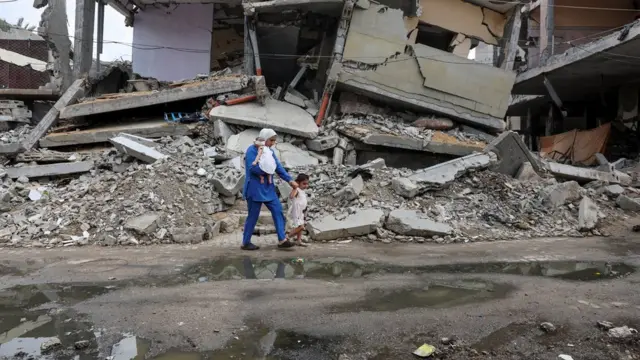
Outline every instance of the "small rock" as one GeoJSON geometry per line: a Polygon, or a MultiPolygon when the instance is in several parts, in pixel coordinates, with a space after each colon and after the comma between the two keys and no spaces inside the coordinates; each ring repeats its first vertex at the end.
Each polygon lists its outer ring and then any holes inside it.
{"type": "Polygon", "coordinates": [[[612,328],[608,331],[608,335],[613,338],[627,338],[632,336],[637,333],[637,329],[631,328],[625,325],[626,326],[612,328]]]}
{"type": "Polygon", "coordinates": [[[40,349],[43,354],[49,353],[54,351],[62,347],[62,345],[61,340],[56,337],[54,337],[49,340],[41,344],[40,349]]]}
{"type": "Polygon", "coordinates": [[[549,322],[544,322],[539,325],[540,329],[547,333],[552,333],[556,331],[556,326],[549,322]]]}
{"type": "Polygon", "coordinates": [[[637,198],[632,198],[628,196],[624,195],[619,195],[617,199],[616,198],[616,203],[621,209],[629,211],[640,211],[640,200],[637,198]]]}
{"type": "Polygon", "coordinates": [[[24,184],[28,183],[29,182],[29,178],[23,175],[23,176],[18,177],[17,182],[24,184]]]}
{"type": "Polygon", "coordinates": [[[534,169],[531,163],[529,162],[523,162],[515,177],[519,180],[522,181],[533,182],[542,180],[542,179],[534,169]]]}
{"type": "Polygon", "coordinates": [[[624,193],[625,189],[621,186],[616,184],[612,185],[610,185],[603,187],[603,193],[611,197],[615,197],[624,193]]]}
{"type": "Polygon", "coordinates": [[[78,350],[85,349],[89,347],[90,343],[88,340],[83,340],[75,342],[74,347],[78,350]]]}
{"type": "Polygon", "coordinates": [[[599,211],[598,207],[589,197],[585,196],[581,201],[579,207],[579,231],[586,231],[591,230],[595,228],[598,222],[599,216],[599,211]]]}
{"type": "Polygon", "coordinates": [[[552,185],[548,187],[543,190],[543,203],[549,205],[553,207],[558,207],[564,205],[569,202],[575,201],[580,199],[580,192],[581,186],[575,181],[568,181],[563,183],[552,185]]]}
{"type": "Polygon", "coordinates": [[[614,324],[608,321],[598,321],[597,324],[598,328],[607,331],[613,328],[614,328],[614,324]]]}
{"type": "Polygon", "coordinates": [[[130,218],[126,221],[125,225],[125,229],[134,231],[140,234],[148,235],[154,232],[158,227],[158,222],[159,216],[154,213],[148,213],[136,217],[130,218]]]}
{"type": "Polygon", "coordinates": [[[197,171],[197,175],[203,177],[207,175],[207,171],[205,169],[201,168],[200,167],[197,171]]]}
{"type": "Polygon", "coordinates": [[[394,178],[391,184],[394,191],[399,195],[406,198],[413,198],[418,195],[419,191],[419,187],[412,182],[412,181],[407,178],[394,178]]]}
{"type": "Polygon", "coordinates": [[[86,231],[87,231],[91,228],[89,224],[85,223],[82,223],[80,227],[83,232],[86,231]]]}

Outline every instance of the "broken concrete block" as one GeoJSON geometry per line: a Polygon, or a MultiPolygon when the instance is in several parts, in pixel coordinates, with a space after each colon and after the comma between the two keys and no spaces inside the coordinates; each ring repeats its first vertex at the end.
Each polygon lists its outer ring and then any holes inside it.
{"type": "Polygon", "coordinates": [[[588,168],[582,168],[574,166],[552,162],[547,162],[547,168],[552,174],[557,177],[574,180],[582,182],[587,182],[600,180],[616,184],[629,185],[632,180],[631,176],[616,170],[612,172],[606,172],[588,168]]]}
{"type": "Polygon", "coordinates": [[[172,238],[175,243],[188,244],[196,244],[202,242],[205,238],[206,231],[205,227],[199,226],[197,227],[174,227],[169,229],[169,234],[170,232],[172,238]]]}
{"type": "Polygon", "coordinates": [[[336,198],[341,198],[349,201],[357,199],[359,195],[364,188],[364,182],[361,176],[359,175],[350,181],[348,185],[342,189],[332,195],[336,198]]]}
{"type": "Polygon", "coordinates": [[[515,177],[517,179],[521,181],[527,181],[529,182],[542,180],[542,179],[534,169],[530,162],[526,161],[528,162],[523,162],[515,177]]]}
{"type": "Polygon", "coordinates": [[[216,170],[212,175],[211,182],[214,186],[215,190],[219,193],[224,196],[234,196],[240,192],[244,184],[245,174],[235,169],[229,168],[216,170]]]}
{"type": "Polygon", "coordinates": [[[476,153],[435,165],[426,169],[420,170],[407,178],[419,186],[425,185],[438,186],[442,186],[454,180],[460,176],[471,170],[476,170],[489,167],[497,161],[496,155],[491,151],[486,153],[476,153]]]}
{"type": "Polygon", "coordinates": [[[591,230],[596,227],[599,217],[599,211],[598,207],[590,198],[585,196],[582,199],[579,205],[579,230],[584,231],[591,230]]]}
{"type": "Polygon", "coordinates": [[[94,161],[84,161],[80,162],[63,163],[29,166],[10,168],[6,169],[7,174],[10,178],[15,179],[24,176],[28,178],[32,178],[67,175],[71,174],[89,172],[94,166],[94,161]]]}
{"type": "Polygon", "coordinates": [[[410,180],[407,178],[394,178],[391,184],[394,191],[399,195],[406,198],[412,198],[418,195],[420,188],[410,180]]]}
{"type": "Polygon", "coordinates": [[[616,197],[619,195],[623,194],[625,190],[622,186],[615,184],[613,185],[609,185],[602,188],[602,191],[608,196],[612,197],[616,197]]]}
{"type": "Polygon", "coordinates": [[[220,229],[222,233],[231,233],[240,227],[239,218],[237,215],[230,215],[220,220],[220,225],[221,225],[220,229]]]}
{"type": "Polygon", "coordinates": [[[209,240],[213,239],[218,236],[219,236],[221,229],[221,223],[219,220],[218,222],[212,223],[208,223],[205,225],[206,231],[207,232],[205,236],[205,238],[209,240]]]}
{"type": "Polygon", "coordinates": [[[640,199],[636,198],[632,198],[628,196],[624,195],[620,195],[616,200],[616,204],[621,208],[624,210],[631,211],[640,211],[640,199]]]}
{"type": "Polygon", "coordinates": [[[364,164],[359,167],[362,169],[382,169],[386,167],[386,163],[384,159],[380,158],[377,158],[364,164]]]}
{"type": "Polygon", "coordinates": [[[284,96],[284,100],[289,103],[297,106],[304,109],[306,107],[305,104],[305,100],[298,96],[288,91],[287,91],[284,96]]]}
{"type": "Polygon", "coordinates": [[[125,229],[134,231],[140,234],[145,235],[149,235],[158,229],[158,221],[159,217],[158,214],[152,213],[148,213],[140,216],[129,218],[126,222],[124,226],[125,229]]]}
{"type": "Polygon", "coordinates": [[[355,150],[348,150],[344,158],[344,164],[347,165],[351,166],[355,166],[357,162],[357,154],[355,150]]]}
{"type": "Polygon", "coordinates": [[[386,228],[398,234],[411,236],[430,237],[436,235],[440,235],[442,236],[451,234],[453,230],[449,225],[431,220],[425,214],[414,210],[399,209],[391,211],[385,224],[386,228]]]}
{"type": "Polygon", "coordinates": [[[210,112],[210,116],[212,120],[221,120],[228,123],[258,128],[270,128],[278,132],[286,133],[312,139],[318,135],[318,126],[316,125],[313,117],[303,109],[291,104],[271,99],[267,99],[266,105],[262,106],[258,103],[253,102],[240,104],[229,106],[220,106],[213,108],[210,112]]]}
{"type": "Polygon", "coordinates": [[[220,120],[213,120],[213,133],[214,137],[220,141],[224,145],[226,145],[229,138],[235,134],[225,122],[220,120]]]}
{"type": "Polygon", "coordinates": [[[155,142],[151,139],[139,136],[126,133],[120,133],[116,136],[118,137],[122,137],[127,138],[138,143],[151,148],[158,146],[158,143],[155,142]]]}
{"type": "Polygon", "coordinates": [[[305,144],[309,150],[320,152],[328,150],[334,148],[338,145],[339,140],[339,136],[328,136],[318,137],[314,139],[305,140],[305,144]]]}
{"type": "Polygon", "coordinates": [[[374,232],[381,224],[384,217],[384,211],[377,209],[366,209],[358,211],[342,220],[337,220],[332,214],[309,222],[306,227],[311,238],[316,241],[331,240],[347,237],[366,235],[374,232]]]}
{"type": "Polygon", "coordinates": [[[554,207],[558,207],[563,205],[568,202],[572,202],[580,199],[580,193],[581,187],[577,182],[573,181],[567,181],[567,182],[556,184],[543,189],[542,194],[542,199],[543,203],[549,206],[554,207]]]}
{"type": "Polygon", "coordinates": [[[167,157],[167,155],[163,154],[151,147],[146,146],[139,143],[128,138],[124,137],[116,137],[109,140],[120,153],[126,154],[148,163],[153,163],[156,161],[163,159],[167,157]]]}
{"type": "Polygon", "coordinates": [[[334,148],[333,153],[332,163],[335,165],[342,165],[344,160],[345,152],[345,150],[339,147],[335,147],[337,148],[334,148]]]}
{"type": "Polygon", "coordinates": [[[508,131],[501,134],[485,147],[485,152],[494,152],[498,157],[496,164],[491,166],[491,170],[512,176],[516,176],[518,171],[524,162],[529,162],[537,173],[540,169],[537,160],[529,150],[522,140],[519,134],[511,131],[508,131]]]}
{"type": "Polygon", "coordinates": [[[319,164],[319,160],[313,156],[308,152],[288,143],[276,143],[275,148],[276,155],[279,159],[282,165],[289,168],[293,167],[306,166],[314,166],[319,164]]]}
{"type": "Polygon", "coordinates": [[[601,153],[595,153],[595,158],[599,165],[608,165],[609,163],[609,162],[605,156],[601,153]]]}
{"type": "Polygon", "coordinates": [[[308,151],[309,155],[310,155],[318,160],[320,164],[325,164],[329,163],[329,158],[326,156],[312,151],[308,151]]]}

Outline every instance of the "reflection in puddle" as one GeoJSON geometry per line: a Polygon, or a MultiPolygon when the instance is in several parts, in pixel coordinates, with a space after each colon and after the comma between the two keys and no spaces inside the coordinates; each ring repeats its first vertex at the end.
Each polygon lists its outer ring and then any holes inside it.
{"type": "Polygon", "coordinates": [[[369,291],[362,300],[335,306],[331,309],[336,312],[351,312],[368,311],[372,312],[389,311],[395,311],[408,308],[440,308],[451,307],[497,299],[506,297],[514,288],[510,286],[481,281],[465,281],[451,284],[436,284],[418,288],[384,289],[374,289],[369,291]]]}
{"type": "Polygon", "coordinates": [[[180,272],[181,282],[197,282],[251,279],[299,279],[303,278],[316,279],[358,278],[374,274],[389,274],[410,273],[418,274],[435,273],[466,273],[470,274],[489,273],[551,277],[569,280],[584,281],[590,281],[615,278],[628,275],[636,270],[632,267],[621,263],[566,261],[540,262],[505,262],[462,264],[452,264],[428,266],[409,267],[380,264],[348,259],[333,258],[306,260],[297,258],[276,260],[261,260],[245,258],[217,259],[204,262],[193,265],[180,272]]]}

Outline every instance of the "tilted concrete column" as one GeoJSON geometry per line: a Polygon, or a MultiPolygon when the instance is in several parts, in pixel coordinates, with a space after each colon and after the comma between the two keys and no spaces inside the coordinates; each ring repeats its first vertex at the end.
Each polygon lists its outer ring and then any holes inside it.
{"type": "Polygon", "coordinates": [[[73,70],[74,78],[77,79],[81,77],[85,74],[89,73],[92,64],[93,40],[95,17],[95,8],[96,4],[95,0],[76,0],[75,32],[74,39],[74,62],[73,70]]]}
{"type": "Polygon", "coordinates": [[[554,10],[555,0],[542,0],[540,4],[540,36],[539,40],[540,50],[540,65],[544,65],[549,57],[552,56],[553,48],[554,18],[554,10]]]}

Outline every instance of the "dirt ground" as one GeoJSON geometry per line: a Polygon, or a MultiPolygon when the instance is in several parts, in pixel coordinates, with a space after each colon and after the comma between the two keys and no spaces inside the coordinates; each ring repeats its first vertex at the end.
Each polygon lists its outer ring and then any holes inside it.
{"type": "Polygon", "coordinates": [[[640,238],[631,235],[615,238],[559,238],[444,245],[424,244],[319,244],[291,251],[276,251],[275,240],[264,236],[257,241],[267,246],[253,254],[239,251],[232,236],[213,244],[153,246],[131,248],[5,249],[0,256],[0,356],[9,359],[273,359],[412,359],[415,348],[426,343],[437,347],[433,359],[559,359],[559,355],[568,355],[575,359],[640,359],[637,334],[624,339],[614,339],[596,325],[598,321],[610,321],[616,326],[640,327],[640,302],[637,297],[640,238]],[[549,333],[539,329],[542,322],[551,322],[557,329],[549,333]],[[57,346],[46,343],[54,338],[61,342],[57,346]]]}

